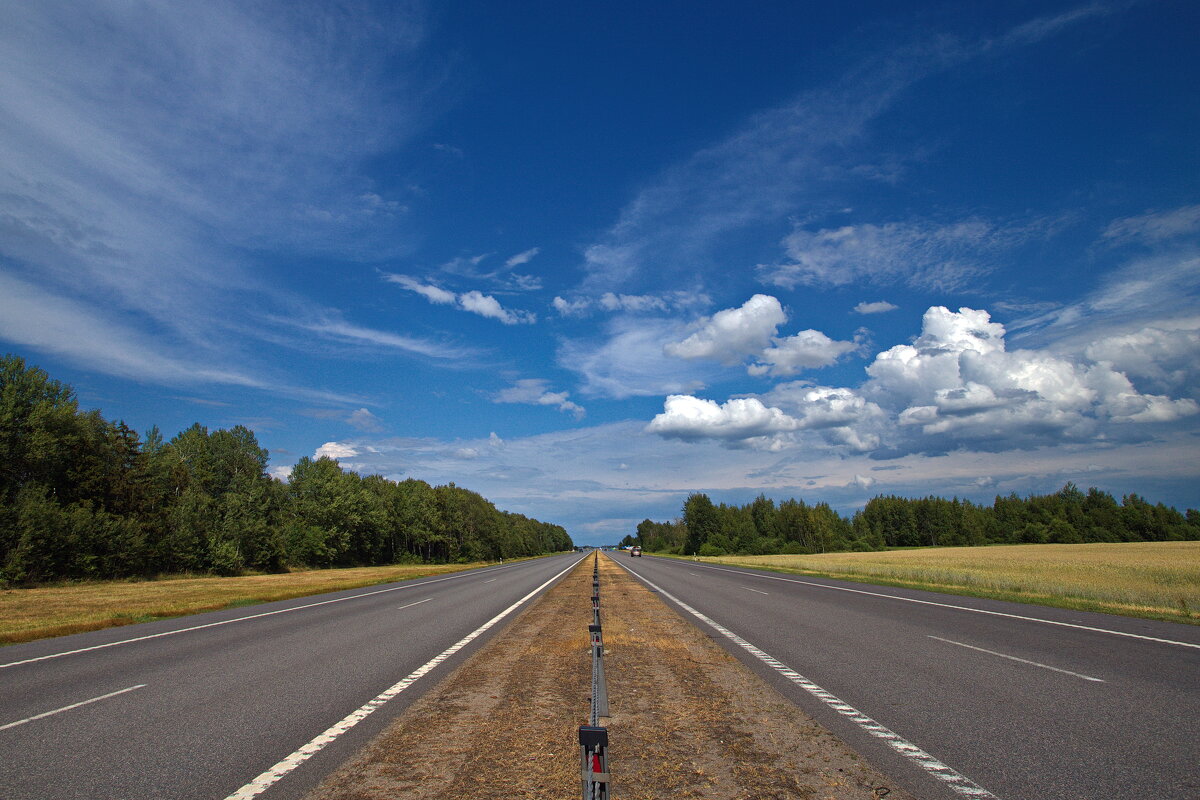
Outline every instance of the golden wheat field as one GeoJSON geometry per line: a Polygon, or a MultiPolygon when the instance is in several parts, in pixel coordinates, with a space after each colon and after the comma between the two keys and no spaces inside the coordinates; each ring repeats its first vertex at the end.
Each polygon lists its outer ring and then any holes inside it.
{"type": "Polygon", "coordinates": [[[727,556],[701,559],[724,564],[758,567],[987,597],[1128,615],[1200,623],[1200,542],[1157,542],[1149,543],[1048,544],[916,549],[866,553],[835,553],[815,555],[727,556]]]}
{"type": "Polygon", "coordinates": [[[225,608],[286,599],[464,570],[483,564],[460,565],[402,565],[360,568],[311,570],[287,573],[236,577],[175,577],[163,580],[92,582],[0,591],[0,644],[7,644],[225,608]]]}

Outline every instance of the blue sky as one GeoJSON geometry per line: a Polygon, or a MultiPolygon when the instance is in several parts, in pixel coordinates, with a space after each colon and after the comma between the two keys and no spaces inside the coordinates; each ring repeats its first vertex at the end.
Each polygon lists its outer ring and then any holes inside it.
{"type": "Polygon", "coordinates": [[[959,495],[988,502],[996,493],[1052,491],[1068,481],[1200,507],[1200,232],[1200,6],[1190,2],[812,3],[268,3],[17,2],[3,2],[0,62],[0,345],[75,385],[82,403],[139,428],[250,425],[281,475],[301,456],[336,455],[345,467],[479,490],[501,507],[565,525],[578,542],[614,541],[644,518],[671,519],[695,489],[727,502],[796,496],[851,511],[878,493],[959,495]]]}

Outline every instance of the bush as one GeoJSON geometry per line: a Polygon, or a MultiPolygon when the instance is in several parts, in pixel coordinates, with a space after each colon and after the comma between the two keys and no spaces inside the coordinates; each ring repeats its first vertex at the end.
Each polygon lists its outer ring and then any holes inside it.
{"type": "Polygon", "coordinates": [[[704,557],[710,557],[727,555],[725,550],[710,543],[705,542],[699,549],[698,555],[704,557]]]}

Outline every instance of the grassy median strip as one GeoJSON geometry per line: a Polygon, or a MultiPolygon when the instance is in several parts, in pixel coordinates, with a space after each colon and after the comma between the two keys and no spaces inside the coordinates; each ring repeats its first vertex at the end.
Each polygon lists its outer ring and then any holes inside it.
{"type": "Polygon", "coordinates": [[[461,571],[486,565],[484,563],[444,565],[400,565],[361,568],[306,570],[287,573],[232,577],[175,577],[150,581],[116,581],[76,583],[0,591],[0,644],[10,644],[228,608],[232,608],[461,571]]]}
{"type": "MultiPolygon", "coordinates": [[[[849,749],[610,560],[600,556],[600,592],[609,704],[611,796],[623,800],[711,800],[755,798],[812,798],[816,800],[867,800],[887,795],[893,800],[913,800],[849,749]]],[[[378,738],[329,777],[306,800],[466,800],[579,798],[581,789],[577,727],[588,719],[591,669],[589,638],[592,557],[584,560],[446,678],[419,697],[378,738]]]]}
{"type": "Polygon", "coordinates": [[[1147,618],[1200,624],[1200,542],[1180,542],[1011,545],[931,548],[865,553],[835,553],[812,555],[728,556],[698,559],[707,562],[840,579],[1147,618]]]}

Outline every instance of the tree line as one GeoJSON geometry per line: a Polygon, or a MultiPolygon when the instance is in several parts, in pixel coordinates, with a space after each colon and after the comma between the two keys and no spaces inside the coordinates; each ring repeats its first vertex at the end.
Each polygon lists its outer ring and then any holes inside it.
{"type": "Polygon", "coordinates": [[[1125,495],[1119,504],[1110,493],[1092,487],[1085,492],[1069,482],[1059,491],[1049,495],[999,496],[988,506],[957,498],[876,496],[850,518],[843,517],[825,503],[810,504],[791,498],[778,504],[762,495],[747,505],[714,504],[706,494],[694,493],[685,500],[680,517],[670,522],[642,521],[621,545],[639,545],[649,551],[708,556],[731,554],[806,554],[836,551],[865,551],[896,547],[939,546],[970,546],[1005,543],[1065,543],[1200,540],[1200,512],[1189,508],[1185,514],[1161,503],[1152,504],[1136,494],[1125,495]]]}
{"type": "Polygon", "coordinates": [[[568,550],[574,545],[564,528],[500,510],[482,496],[453,484],[435,487],[415,478],[401,481],[346,471],[330,458],[300,459],[286,483],[267,474],[268,452],[244,425],[212,431],[196,424],[167,441],[155,426],[142,437],[123,422],[109,422],[97,411],[81,411],[73,389],[15,355],[0,358],[0,584],[26,584],[60,579],[124,577],[193,572],[232,575],[246,570],[280,571],[292,566],[314,567],[492,560],[568,550]]]}

